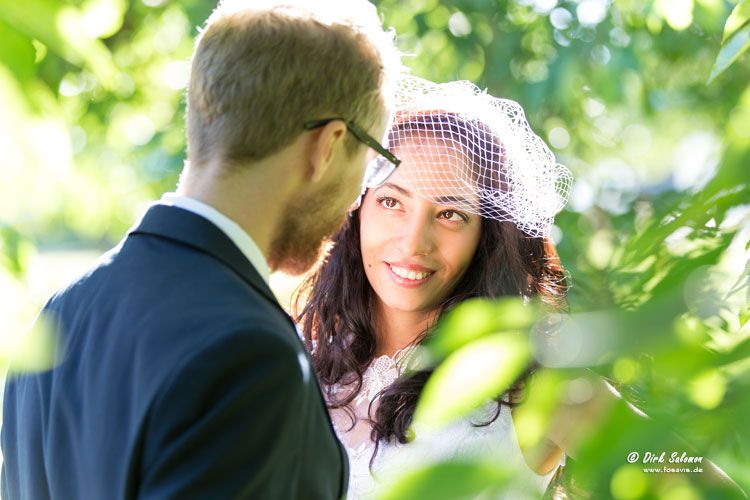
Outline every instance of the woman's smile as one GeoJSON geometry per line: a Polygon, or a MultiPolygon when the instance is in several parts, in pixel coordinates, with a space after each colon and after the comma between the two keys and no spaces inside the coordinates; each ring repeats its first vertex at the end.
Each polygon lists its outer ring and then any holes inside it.
{"type": "Polygon", "coordinates": [[[436,271],[422,266],[400,262],[396,263],[385,262],[385,267],[388,272],[390,278],[398,285],[407,288],[417,288],[427,283],[436,271]]]}

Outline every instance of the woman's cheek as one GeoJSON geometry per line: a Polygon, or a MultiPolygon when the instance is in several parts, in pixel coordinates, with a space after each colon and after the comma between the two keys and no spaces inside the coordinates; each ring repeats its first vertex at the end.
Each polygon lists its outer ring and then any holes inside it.
{"type": "Polygon", "coordinates": [[[377,241],[377,231],[372,226],[368,225],[367,228],[360,232],[361,242],[361,249],[364,265],[368,268],[372,268],[375,261],[375,257],[377,253],[378,242],[377,241]]]}
{"type": "Polygon", "coordinates": [[[453,242],[454,253],[452,257],[452,261],[454,264],[454,277],[453,275],[454,284],[460,280],[468,269],[476,251],[478,244],[478,235],[473,234],[462,238],[457,238],[457,241],[453,242]]]}

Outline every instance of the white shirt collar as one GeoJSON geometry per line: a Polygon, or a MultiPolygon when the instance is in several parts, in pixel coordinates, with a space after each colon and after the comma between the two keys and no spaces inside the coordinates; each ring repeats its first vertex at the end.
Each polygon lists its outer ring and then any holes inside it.
{"type": "Polygon", "coordinates": [[[193,198],[175,193],[171,192],[164,194],[158,204],[177,207],[191,212],[203,217],[211,222],[226,234],[242,252],[258,272],[266,283],[269,284],[270,271],[266,260],[256,243],[238,224],[214,208],[193,198]]]}

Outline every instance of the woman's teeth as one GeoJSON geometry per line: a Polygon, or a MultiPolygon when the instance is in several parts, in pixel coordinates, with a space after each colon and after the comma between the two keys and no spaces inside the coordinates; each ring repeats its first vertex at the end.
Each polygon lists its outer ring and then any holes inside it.
{"type": "Polygon", "coordinates": [[[391,265],[390,267],[395,274],[403,278],[414,280],[421,280],[432,274],[432,272],[419,272],[412,270],[391,265]]]}

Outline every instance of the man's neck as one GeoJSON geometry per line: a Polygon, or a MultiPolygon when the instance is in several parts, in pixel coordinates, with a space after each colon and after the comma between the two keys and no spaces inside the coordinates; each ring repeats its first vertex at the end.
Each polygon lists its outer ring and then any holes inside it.
{"type": "Polygon", "coordinates": [[[176,193],[195,199],[212,207],[237,223],[253,240],[267,260],[277,227],[284,212],[283,207],[287,200],[286,191],[288,187],[276,177],[272,179],[263,179],[263,172],[279,170],[259,167],[252,173],[236,173],[225,175],[216,175],[209,172],[207,166],[203,171],[194,170],[185,172],[176,193]]]}

